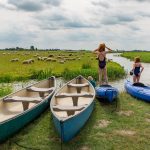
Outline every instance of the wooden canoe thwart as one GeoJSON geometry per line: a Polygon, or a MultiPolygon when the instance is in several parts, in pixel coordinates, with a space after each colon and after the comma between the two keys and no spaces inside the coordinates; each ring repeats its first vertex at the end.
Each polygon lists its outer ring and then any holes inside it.
{"type": "Polygon", "coordinates": [[[49,102],[55,91],[56,87],[56,82],[55,77],[51,77],[45,80],[43,80],[30,86],[16,92],[6,96],[0,100],[0,142],[4,141],[5,140],[10,136],[15,133],[20,129],[39,115],[49,106],[49,102]]]}
{"type": "Polygon", "coordinates": [[[90,116],[92,112],[94,105],[95,91],[93,87],[89,82],[88,80],[81,76],[79,76],[70,81],[65,85],[58,91],[54,94],[50,103],[50,108],[53,115],[53,118],[55,126],[60,136],[62,141],[66,142],[72,139],[80,130],[84,125],[90,116]]]}

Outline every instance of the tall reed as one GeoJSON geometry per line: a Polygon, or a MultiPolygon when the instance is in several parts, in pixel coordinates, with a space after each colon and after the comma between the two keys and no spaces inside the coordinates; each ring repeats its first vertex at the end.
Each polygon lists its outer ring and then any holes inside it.
{"type": "Polygon", "coordinates": [[[30,79],[38,79],[39,80],[47,78],[52,75],[52,69],[46,69],[44,70],[31,70],[31,74],[30,79]]]}

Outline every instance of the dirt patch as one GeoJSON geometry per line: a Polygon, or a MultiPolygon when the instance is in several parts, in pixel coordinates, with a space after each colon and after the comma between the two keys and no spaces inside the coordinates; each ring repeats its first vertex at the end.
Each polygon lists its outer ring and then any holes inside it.
{"type": "Polygon", "coordinates": [[[50,141],[52,141],[57,142],[55,141],[60,141],[60,138],[58,137],[50,137],[50,139],[49,137],[50,141]]]}
{"type": "Polygon", "coordinates": [[[132,136],[136,134],[136,132],[131,130],[117,130],[116,133],[122,136],[132,136]]]}
{"type": "Polygon", "coordinates": [[[98,137],[104,137],[108,135],[105,133],[99,133],[99,132],[94,135],[98,137]]]}
{"type": "Polygon", "coordinates": [[[133,103],[128,104],[131,106],[132,106],[136,105],[133,103]]]}
{"type": "Polygon", "coordinates": [[[146,118],[145,121],[150,123],[150,118],[146,118]]]}
{"type": "Polygon", "coordinates": [[[149,117],[150,117],[150,113],[146,113],[145,115],[149,117]]]}
{"type": "Polygon", "coordinates": [[[83,146],[78,150],[92,150],[87,146],[83,146]]]}
{"type": "Polygon", "coordinates": [[[130,110],[126,111],[121,111],[117,112],[118,115],[131,116],[133,113],[134,115],[134,112],[130,110]]]}
{"type": "Polygon", "coordinates": [[[95,127],[96,128],[104,128],[108,126],[111,122],[111,121],[106,120],[102,119],[104,120],[99,120],[95,127]]]}
{"type": "Polygon", "coordinates": [[[143,109],[141,108],[145,108],[142,106],[138,106],[138,108],[143,109]]]}

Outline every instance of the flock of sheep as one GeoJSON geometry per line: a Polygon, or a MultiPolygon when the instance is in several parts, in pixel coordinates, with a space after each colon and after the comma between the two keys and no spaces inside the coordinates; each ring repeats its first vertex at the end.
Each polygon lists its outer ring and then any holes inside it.
{"type": "MultiPolygon", "coordinates": [[[[79,60],[82,59],[78,56],[74,56],[73,54],[66,55],[62,54],[57,55],[59,56],[52,55],[54,54],[49,54],[47,57],[43,56],[43,57],[38,54],[36,54],[32,56],[36,59],[30,59],[24,60],[23,59],[22,64],[31,64],[35,62],[35,60],[40,61],[54,62],[58,62],[62,64],[63,64],[67,61],[79,60]]],[[[9,61],[11,62],[18,62],[20,61],[19,58],[14,58],[9,61]]],[[[30,53],[19,54],[17,53],[19,55],[30,55],[30,53]]],[[[11,55],[7,53],[3,53],[3,55],[8,55],[6,54],[11,55]]]]}

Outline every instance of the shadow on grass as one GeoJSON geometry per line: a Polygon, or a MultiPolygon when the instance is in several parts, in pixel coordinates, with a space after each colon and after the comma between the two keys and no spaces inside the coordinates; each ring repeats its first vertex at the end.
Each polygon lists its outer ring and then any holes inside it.
{"type": "Polygon", "coordinates": [[[121,99],[117,98],[112,102],[109,102],[108,100],[100,98],[97,98],[97,101],[100,103],[98,104],[102,106],[101,107],[106,113],[115,112],[120,110],[120,100],[121,99]]]}

